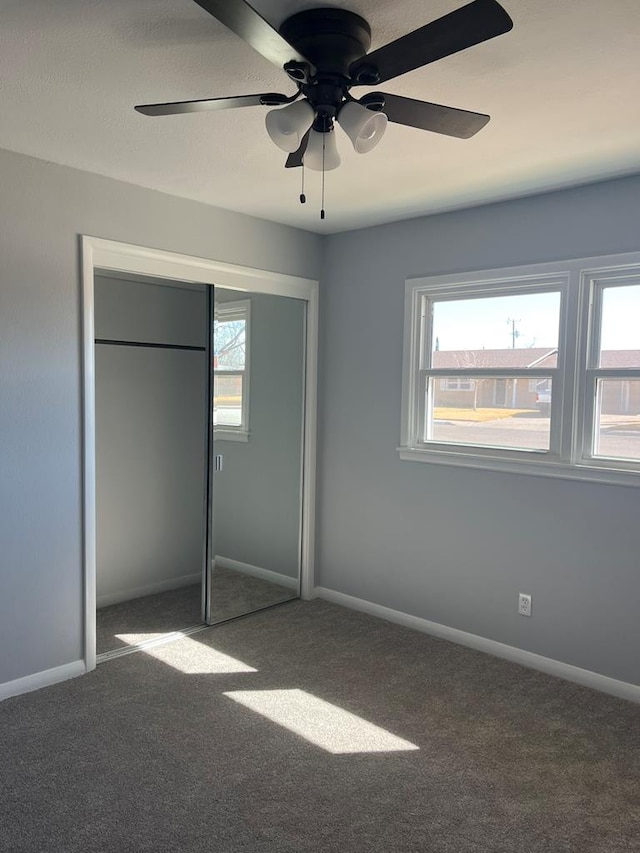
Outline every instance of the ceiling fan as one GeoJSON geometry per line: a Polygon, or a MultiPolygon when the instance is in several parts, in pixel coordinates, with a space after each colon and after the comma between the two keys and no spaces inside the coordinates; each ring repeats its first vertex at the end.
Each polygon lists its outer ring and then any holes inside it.
{"type": "Polygon", "coordinates": [[[351,87],[374,86],[507,32],[514,26],[511,18],[496,0],[476,0],[370,53],[371,30],[366,20],[353,12],[336,7],[309,9],[291,15],[276,31],[246,0],[194,0],[206,11],[243,39],[268,60],[282,68],[298,89],[293,95],[267,93],[168,103],[137,105],[135,110],[149,116],[168,115],[251,106],[277,107],[266,115],[267,132],[275,144],[289,154],[285,167],[305,166],[323,172],[336,168],[340,160],[335,141],[334,120],[344,129],[358,153],[367,153],[380,141],[388,121],[459,138],[469,138],[479,131],[491,118],[487,115],[380,92],[371,92],[357,99],[351,95],[351,87]]]}

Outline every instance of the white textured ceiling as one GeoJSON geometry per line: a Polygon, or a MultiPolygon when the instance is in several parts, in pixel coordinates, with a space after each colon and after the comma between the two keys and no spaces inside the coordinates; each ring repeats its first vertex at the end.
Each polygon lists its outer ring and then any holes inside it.
{"type": "MultiPolygon", "coordinates": [[[[389,92],[490,114],[492,122],[471,140],[460,140],[390,124],[381,144],[368,155],[355,155],[345,134],[338,132],[342,166],[326,176],[326,221],[319,221],[320,175],[306,170],[308,204],[298,204],[300,169],[284,170],[285,155],[266,136],[263,107],[149,119],[133,111],[133,104],[204,98],[267,91],[293,91],[285,75],[190,0],[0,0],[0,147],[214,205],[321,232],[332,232],[640,171],[640,0],[501,0],[514,21],[512,32],[377,87],[389,92]]],[[[300,0],[250,0],[253,6],[275,26],[295,11],[322,5],[339,5],[365,16],[373,29],[372,50],[464,4],[458,0],[347,0],[331,3],[300,0]]]]}

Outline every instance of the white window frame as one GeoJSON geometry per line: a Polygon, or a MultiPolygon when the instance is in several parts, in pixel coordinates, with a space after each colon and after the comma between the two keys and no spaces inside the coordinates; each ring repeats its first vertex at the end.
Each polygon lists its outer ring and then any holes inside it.
{"type": "MultiPolygon", "coordinates": [[[[589,290],[590,321],[583,327],[583,336],[586,342],[586,360],[584,402],[584,428],[582,434],[582,458],[594,467],[624,471],[629,470],[629,461],[596,455],[591,452],[596,443],[597,419],[599,410],[598,387],[598,379],[608,379],[622,381],[630,379],[640,379],[640,369],[599,368],[601,323],[603,310],[603,295],[606,288],[640,285],[640,263],[636,266],[598,271],[594,271],[585,276],[584,286],[589,290]]],[[[636,466],[640,471],[640,463],[636,466]]]]}
{"type": "Polygon", "coordinates": [[[251,299],[216,303],[214,310],[214,321],[245,320],[245,362],[243,370],[235,369],[213,368],[214,376],[242,376],[242,397],[241,424],[237,426],[229,425],[214,425],[214,439],[247,442],[250,435],[249,422],[250,402],[250,363],[251,319],[251,299]]]}
{"type": "Polygon", "coordinates": [[[640,377],[640,369],[607,369],[598,367],[600,322],[602,313],[602,294],[605,287],[636,283],[640,278],[640,257],[639,253],[598,257],[407,280],[405,290],[405,321],[400,458],[406,460],[629,485],[640,485],[640,462],[599,457],[592,453],[597,410],[596,389],[599,378],[627,379],[640,377]],[[459,370],[430,368],[423,364],[423,354],[433,352],[431,323],[425,312],[435,301],[525,294],[550,291],[560,291],[560,316],[557,367],[553,368],[491,369],[463,368],[459,370]],[[550,447],[548,451],[514,449],[436,442],[421,436],[421,427],[430,421],[423,389],[426,376],[445,377],[464,373],[468,377],[526,377],[530,379],[552,377],[550,447]]]}

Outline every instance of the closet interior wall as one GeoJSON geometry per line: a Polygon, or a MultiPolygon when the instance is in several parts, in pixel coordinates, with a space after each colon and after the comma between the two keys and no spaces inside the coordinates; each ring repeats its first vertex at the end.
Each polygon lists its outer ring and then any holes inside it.
{"type": "MultiPolygon", "coordinates": [[[[206,467],[206,395],[207,371],[206,348],[207,324],[206,286],[159,280],[128,280],[95,275],[95,299],[97,582],[97,607],[104,606],[200,582],[202,573],[204,528],[203,502],[206,467]]],[[[191,624],[199,622],[200,612],[195,612],[191,624]]]]}

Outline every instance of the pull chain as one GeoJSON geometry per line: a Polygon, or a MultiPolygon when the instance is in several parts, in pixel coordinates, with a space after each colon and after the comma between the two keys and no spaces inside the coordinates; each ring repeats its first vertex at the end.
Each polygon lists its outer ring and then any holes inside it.
{"type": "Polygon", "coordinates": [[[301,192],[299,198],[301,204],[306,203],[306,196],[304,190],[305,177],[305,173],[304,160],[302,163],[301,192]]]}
{"type": "Polygon", "coordinates": [[[325,157],[326,137],[326,133],[323,133],[322,144],[322,173],[321,196],[321,207],[320,216],[321,220],[325,220],[325,211],[324,207],[325,193],[325,157]]]}

